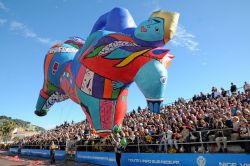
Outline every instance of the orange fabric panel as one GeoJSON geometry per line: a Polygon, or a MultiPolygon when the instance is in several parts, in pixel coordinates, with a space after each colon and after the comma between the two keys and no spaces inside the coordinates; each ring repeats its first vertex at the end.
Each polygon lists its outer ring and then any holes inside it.
{"type": "Polygon", "coordinates": [[[113,91],[112,85],[112,81],[108,79],[105,79],[104,85],[104,89],[103,98],[111,98],[112,96],[112,89],[113,91]]]}
{"type": "Polygon", "coordinates": [[[46,83],[48,79],[48,71],[50,63],[54,55],[53,53],[49,53],[51,54],[47,54],[44,66],[44,76],[45,80],[43,81],[45,81],[43,89],[46,91],[47,88],[46,83]]]}

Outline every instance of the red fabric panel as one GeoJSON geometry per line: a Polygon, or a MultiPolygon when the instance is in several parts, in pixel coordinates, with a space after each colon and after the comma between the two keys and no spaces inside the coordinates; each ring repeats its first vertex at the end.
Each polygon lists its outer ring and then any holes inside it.
{"type": "Polygon", "coordinates": [[[121,124],[122,124],[124,118],[127,111],[127,104],[128,90],[126,89],[124,89],[120,94],[117,101],[115,111],[114,120],[114,124],[112,125],[121,124]]]}

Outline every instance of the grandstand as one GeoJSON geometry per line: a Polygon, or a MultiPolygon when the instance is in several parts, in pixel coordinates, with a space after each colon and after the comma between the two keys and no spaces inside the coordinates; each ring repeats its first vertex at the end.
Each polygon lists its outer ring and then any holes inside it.
{"type": "MultiPolygon", "coordinates": [[[[196,95],[189,101],[181,99],[163,107],[161,114],[157,114],[150,112],[147,108],[134,111],[127,113],[124,120],[121,136],[125,136],[129,143],[125,151],[158,152],[172,153],[195,152],[245,152],[249,153],[249,142],[243,140],[249,140],[250,106],[250,90],[249,86],[244,85],[244,90],[241,92],[233,87],[226,92],[223,87],[221,93],[213,86],[211,93],[206,95],[202,93],[196,95]]],[[[108,139],[101,139],[95,134],[95,130],[91,128],[91,126],[86,120],[80,123],[65,123],[51,130],[25,138],[20,141],[24,147],[39,148],[46,149],[53,140],[62,149],[64,149],[67,141],[75,140],[80,149],[84,149],[83,146],[91,146],[90,150],[97,151],[112,151],[112,146],[108,139]]]]}
{"type": "MultiPolygon", "coordinates": [[[[206,95],[202,93],[195,95],[191,100],[184,100],[181,98],[174,102],[163,107],[160,114],[152,113],[146,108],[142,109],[138,107],[137,111],[133,111],[126,114],[121,133],[116,137],[126,137],[128,145],[123,151],[128,153],[179,153],[177,154],[186,153],[237,153],[250,153],[250,131],[249,127],[250,121],[250,91],[249,84],[245,83],[244,88],[235,88],[233,84],[230,90],[226,91],[222,88],[220,92],[213,86],[211,93],[206,95]]],[[[85,119],[82,123],[65,123],[51,130],[22,139],[11,145],[12,149],[16,147],[24,149],[48,149],[53,140],[60,150],[64,151],[68,154],[73,155],[72,159],[74,159],[75,152],[100,152],[114,152],[114,148],[110,137],[102,138],[95,134],[95,131],[85,119]]]]}

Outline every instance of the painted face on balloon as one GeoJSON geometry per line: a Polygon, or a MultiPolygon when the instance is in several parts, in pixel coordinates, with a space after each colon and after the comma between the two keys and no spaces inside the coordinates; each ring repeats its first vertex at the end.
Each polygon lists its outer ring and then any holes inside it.
{"type": "Polygon", "coordinates": [[[154,18],[149,18],[149,19],[143,22],[137,27],[135,31],[135,35],[138,39],[146,41],[155,41],[164,40],[164,20],[160,18],[156,17],[152,17],[154,18]]]}

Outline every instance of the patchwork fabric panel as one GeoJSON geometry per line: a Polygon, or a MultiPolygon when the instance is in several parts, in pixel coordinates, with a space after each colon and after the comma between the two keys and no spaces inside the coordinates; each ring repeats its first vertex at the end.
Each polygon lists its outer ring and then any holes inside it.
{"type": "Polygon", "coordinates": [[[81,86],[81,90],[87,94],[92,95],[92,89],[93,85],[92,87],[93,84],[94,72],[88,69],[86,69],[85,74],[83,78],[83,80],[81,86]]]}
{"type": "Polygon", "coordinates": [[[117,99],[118,96],[120,92],[120,89],[114,89],[113,86],[113,81],[104,77],[101,76],[95,73],[89,69],[83,66],[81,66],[79,70],[78,74],[76,78],[76,84],[81,90],[82,91],[87,94],[100,99],[117,99]]]}

